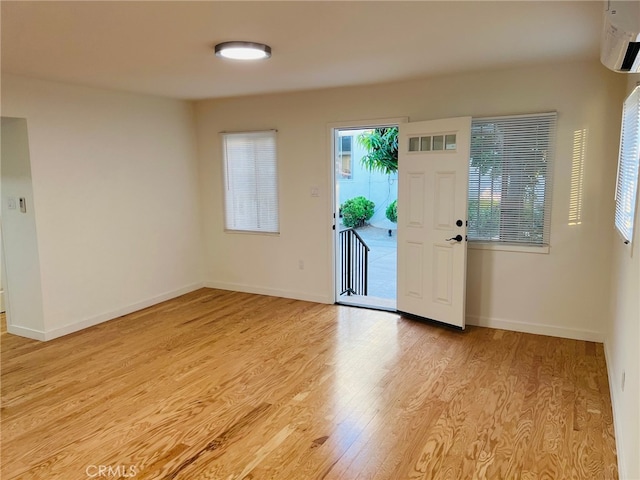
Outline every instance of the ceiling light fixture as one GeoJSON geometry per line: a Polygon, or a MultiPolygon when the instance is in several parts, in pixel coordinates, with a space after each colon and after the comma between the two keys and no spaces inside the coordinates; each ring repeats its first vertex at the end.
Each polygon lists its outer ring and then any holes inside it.
{"type": "Polygon", "coordinates": [[[215,55],[219,57],[242,60],[252,60],[265,59],[271,57],[271,48],[267,45],[259,43],[240,41],[231,41],[218,44],[215,47],[215,55]]]}

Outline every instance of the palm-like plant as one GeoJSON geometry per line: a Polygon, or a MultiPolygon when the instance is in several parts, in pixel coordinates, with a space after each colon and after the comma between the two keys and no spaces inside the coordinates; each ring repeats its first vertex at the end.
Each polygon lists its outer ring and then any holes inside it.
{"type": "Polygon", "coordinates": [[[361,160],[362,165],[367,169],[371,171],[379,171],[385,174],[391,174],[397,172],[398,168],[398,127],[383,127],[370,130],[364,132],[358,136],[358,141],[368,152],[361,160]]]}

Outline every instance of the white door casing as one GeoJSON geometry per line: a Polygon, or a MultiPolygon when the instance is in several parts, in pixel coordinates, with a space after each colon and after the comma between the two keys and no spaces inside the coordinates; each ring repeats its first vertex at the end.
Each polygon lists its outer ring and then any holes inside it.
{"type": "Polygon", "coordinates": [[[0,313],[4,313],[6,309],[5,308],[5,292],[4,286],[6,282],[5,278],[4,265],[4,252],[2,244],[2,236],[1,219],[0,221],[0,313]]]}
{"type": "Polygon", "coordinates": [[[471,116],[401,124],[399,128],[398,211],[398,285],[397,310],[464,329],[465,317],[466,254],[467,250],[466,233],[471,116]],[[452,240],[459,234],[461,241],[452,240]]]}

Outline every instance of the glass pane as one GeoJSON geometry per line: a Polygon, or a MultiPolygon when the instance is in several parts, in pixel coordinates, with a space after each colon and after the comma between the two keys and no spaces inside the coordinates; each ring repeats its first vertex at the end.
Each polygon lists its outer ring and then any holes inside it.
{"type": "Polygon", "coordinates": [[[430,151],[431,149],[431,138],[432,137],[429,136],[425,137],[421,137],[421,145],[420,150],[423,151],[430,151]]]}
{"type": "Polygon", "coordinates": [[[354,137],[348,136],[342,136],[341,139],[341,150],[343,153],[347,152],[351,152],[352,148],[352,138],[354,137]]]}
{"type": "Polygon", "coordinates": [[[450,134],[445,136],[445,149],[448,150],[456,150],[457,147],[456,142],[456,135],[454,134],[450,134]]]}
{"type": "Polygon", "coordinates": [[[418,137],[410,137],[409,140],[409,151],[419,151],[420,143],[420,138],[418,137]]]}
{"type": "Polygon", "coordinates": [[[469,177],[469,240],[476,240],[538,245],[548,245],[551,201],[545,195],[550,187],[548,175],[553,161],[553,142],[555,138],[556,113],[528,117],[504,117],[497,119],[472,120],[469,177]]]}
{"type": "Polygon", "coordinates": [[[443,150],[444,148],[444,138],[441,134],[440,136],[434,136],[433,139],[433,150],[443,150]]]}

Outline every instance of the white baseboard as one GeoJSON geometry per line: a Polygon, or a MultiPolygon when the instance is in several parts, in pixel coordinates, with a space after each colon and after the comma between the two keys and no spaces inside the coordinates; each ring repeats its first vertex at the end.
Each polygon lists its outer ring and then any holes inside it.
{"type": "Polygon", "coordinates": [[[35,340],[44,341],[46,340],[46,332],[32,329],[24,327],[9,325],[7,325],[7,332],[16,335],[28,338],[35,340]]]}
{"type": "Polygon", "coordinates": [[[243,284],[220,282],[205,282],[203,286],[210,288],[265,295],[293,299],[326,304],[333,304],[334,300],[330,297],[303,292],[275,289],[243,284]]]}
{"type": "Polygon", "coordinates": [[[470,315],[466,317],[466,323],[470,325],[528,333],[580,340],[602,343],[604,339],[604,334],[600,332],[580,329],[575,329],[550,325],[529,323],[511,320],[499,319],[470,315]]]}
{"type": "Polygon", "coordinates": [[[626,480],[625,472],[627,472],[625,454],[626,451],[623,446],[623,438],[620,434],[622,431],[622,423],[629,420],[621,418],[620,413],[622,411],[619,405],[617,375],[615,375],[612,369],[611,354],[609,344],[605,338],[604,347],[605,358],[609,383],[609,388],[611,399],[614,427],[618,465],[618,471],[620,480],[626,480]]]}
{"type": "Polygon", "coordinates": [[[111,320],[157,304],[191,292],[203,287],[203,283],[199,282],[173,291],[167,292],[145,300],[102,314],[77,322],[60,327],[44,332],[44,338],[36,338],[45,341],[60,337],[111,320]]]}

